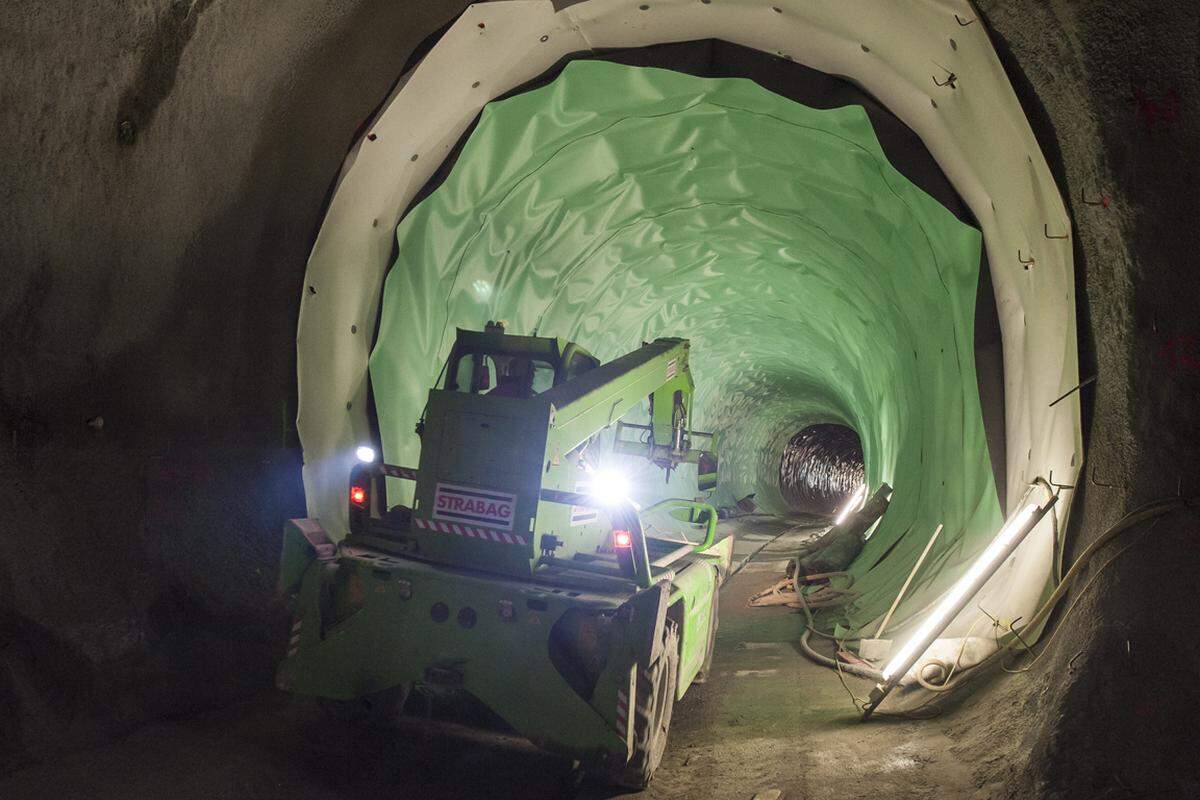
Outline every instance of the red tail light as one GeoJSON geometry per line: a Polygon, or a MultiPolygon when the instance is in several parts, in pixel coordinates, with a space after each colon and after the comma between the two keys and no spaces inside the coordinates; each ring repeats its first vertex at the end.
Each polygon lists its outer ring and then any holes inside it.
{"type": "Polygon", "coordinates": [[[367,499],[367,491],[363,486],[351,486],[350,493],[350,502],[357,506],[365,506],[367,499]]]}
{"type": "Polygon", "coordinates": [[[613,535],[613,544],[615,548],[632,548],[632,536],[629,531],[621,530],[614,530],[613,535]]]}

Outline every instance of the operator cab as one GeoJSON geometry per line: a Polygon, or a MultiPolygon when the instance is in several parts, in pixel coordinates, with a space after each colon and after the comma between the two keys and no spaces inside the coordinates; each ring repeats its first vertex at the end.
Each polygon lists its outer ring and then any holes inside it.
{"type": "Polygon", "coordinates": [[[458,329],[455,343],[446,364],[444,390],[470,394],[517,398],[529,398],[577,377],[600,365],[600,361],[578,345],[557,338],[505,335],[503,324],[489,321],[484,332],[458,329]]]}

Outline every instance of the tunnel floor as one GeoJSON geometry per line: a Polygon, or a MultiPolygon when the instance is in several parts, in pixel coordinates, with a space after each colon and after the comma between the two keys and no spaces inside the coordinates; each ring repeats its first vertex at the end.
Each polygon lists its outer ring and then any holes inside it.
{"type": "MultiPolygon", "coordinates": [[[[308,702],[273,692],[246,703],[197,717],[155,723],[108,745],[30,766],[0,780],[0,796],[10,800],[51,797],[289,798],[293,800],[372,797],[471,798],[574,798],[588,800],[614,797],[675,798],[775,798],[779,800],[860,798],[989,797],[996,786],[977,781],[972,748],[949,718],[918,721],[883,719],[862,725],[836,674],[805,659],[797,649],[804,617],[788,608],[749,608],[748,597],[774,580],[797,542],[815,529],[783,518],[759,516],[721,523],[736,534],[735,573],[724,585],[712,675],[706,684],[694,686],[676,708],[668,750],[650,789],[634,796],[586,785],[580,790],[565,788],[569,779],[563,765],[516,738],[444,725],[432,728],[409,718],[386,730],[330,721],[308,702]]],[[[865,696],[870,687],[867,681],[845,676],[856,695],[865,696]]]]}

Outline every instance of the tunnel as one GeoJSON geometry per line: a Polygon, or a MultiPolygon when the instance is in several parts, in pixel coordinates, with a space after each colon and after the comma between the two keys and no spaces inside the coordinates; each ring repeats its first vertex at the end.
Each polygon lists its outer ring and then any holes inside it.
{"type": "MultiPolygon", "coordinates": [[[[347,161],[310,260],[298,335],[299,435],[306,440],[306,484],[314,516],[341,513],[341,482],[357,438],[378,440],[387,463],[414,464],[421,444],[411,428],[445,360],[453,330],[502,319],[514,333],[563,335],[607,361],[661,335],[688,337],[696,376],[695,424],[720,433],[719,492],[770,512],[786,511],[777,472],[788,439],[807,424],[837,422],[859,432],[868,487],[892,487],[892,505],[849,570],[857,596],[842,620],[856,630],[882,618],[934,529],[946,531],[890,621],[898,639],[968,568],[1016,508],[1000,507],[1000,485],[1015,505],[1045,491],[1051,471],[1070,484],[1081,462],[1076,395],[1048,405],[1078,382],[1073,325],[1060,313],[1074,305],[1067,240],[1048,240],[1036,272],[1022,258],[990,261],[985,252],[1020,245],[1042,217],[1061,215],[1049,173],[1008,138],[985,143],[994,115],[940,117],[950,100],[897,95],[891,112],[882,82],[908,69],[899,38],[891,61],[881,45],[816,52],[853,76],[843,79],[738,41],[785,28],[850,24],[767,9],[696,16],[681,9],[598,9],[580,6],[546,18],[475,7],[445,32],[368,123],[347,161]],[[547,69],[518,82],[495,72],[500,59],[485,43],[497,22],[530,30],[574,22],[562,32],[505,38],[504,48],[534,54],[521,62],[522,75],[564,51],[547,69]],[[424,130],[390,131],[410,102],[438,96],[424,130]],[[959,145],[959,160],[941,162],[976,192],[973,210],[930,152],[945,140],[959,145]],[[630,14],[644,48],[604,48],[609,28],[630,14]],[[367,240],[377,249],[358,274],[353,301],[345,300],[346,259],[363,257],[367,240]],[[736,30],[735,42],[704,40],[656,45],[657,38],[686,39],[701,33],[736,30]],[[346,373],[344,388],[323,377],[330,358],[346,373]],[[489,74],[487,81],[448,83],[465,68],[489,74]],[[449,154],[434,166],[420,150],[435,141],[449,154]],[[382,259],[388,226],[396,218],[394,258],[382,259]],[[373,231],[355,237],[356,219],[369,216],[373,231]],[[583,38],[597,56],[574,58],[583,38]],[[861,60],[852,67],[837,62],[847,50],[861,60]],[[396,208],[398,181],[411,208],[396,208]],[[379,330],[373,342],[354,332],[359,327],[379,330]],[[311,391],[306,375],[315,368],[323,375],[311,391]],[[926,130],[924,140],[897,113],[926,130]],[[374,275],[387,273],[377,298],[374,275]]],[[[1030,619],[1048,593],[1060,538],[1048,518],[978,600],[930,650],[929,661],[975,664],[995,651],[994,637],[975,635],[987,618],[1030,619]]],[[[638,472],[635,497],[646,502],[688,493],[653,478],[638,472]]],[[[1053,515],[1067,522],[1069,494],[1053,515]]]]}
{"type": "Polygon", "coordinates": [[[789,439],[780,458],[779,473],[779,489],[782,498],[792,512],[834,515],[844,508],[864,484],[863,457],[861,439],[852,428],[834,423],[817,423],[801,429],[789,439]]]}
{"type": "MultiPolygon", "coordinates": [[[[605,660],[572,662],[572,637],[602,643],[642,610],[554,624],[548,667],[512,677],[538,647],[515,647],[459,692],[459,664],[440,632],[368,639],[359,661],[329,663],[355,690],[311,698],[288,677],[287,662],[388,592],[425,602],[431,575],[448,573],[425,543],[371,554],[354,499],[377,458],[384,516],[415,521],[430,438],[422,428],[460,330],[576,342],[606,366],[665,337],[686,338],[691,430],[710,433],[716,484],[703,488],[694,459],[673,469],[628,455],[607,460],[646,517],[628,530],[676,543],[682,521],[726,546],[711,601],[691,603],[686,559],[660,575],[684,597],[655,629],[686,665],[695,629],[711,637],[703,669],[679,668],[668,743],[644,797],[1189,797],[1199,790],[1194,590],[1198,380],[1195,325],[1196,40],[1200,17],[1188,4],[877,2],[856,5],[708,0],[294,4],[271,10],[198,0],[148,3],[138,12],[103,1],[6,9],[5,72],[19,76],[5,109],[0,385],[6,530],[0,550],[0,795],[391,796],[616,797],[589,759],[557,740],[556,710],[490,705],[484,687],[534,699],[562,674],[575,695],[600,706],[605,660]],[[439,656],[393,710],[372,665],[390,648],[420,647],[439,656]],[[848,530],[857,545],[835,566],[803,555],[848,530]],[[683,501],[711,516],[653,516],[653,509],[683,501]],[[314,633],[304,603],[332,616],[314,633]]],[[[497,624],[483,562],[473,562],[459,589],[425,615],[466,637],[551,624],[560,602],[600,608],[595,588],[500,600],[497,624]]],[[[641,683],[670,668],[645,656],[616,700],[642,710],[641,683]]],[[[549,565],[558,540],[538,532],[532,555],[549,565]]],[[[621,422],[649,426],[654,407],[638,405],[621,422]]],[[[612,418],[594,445],[615,449],[612,418]]]]}
{"type": "MultiPolygon", "coordinates": [[[[945,364],[909,365],[912,351],[956,355],[969,350],[975,324],[965,318],[935,349],[920,342],[910,320],[922,317],[921,298],[905,309],[894,285],[855,285],[865,263],[918,262],[928,255],[919,239],[903,249],[890,236],[897,228],[918,231],[950,222],[950,213],[927,206],[867,244],[872,219],[905,211],[881,209],[879,198],[893,191],[872,181],[879,159],[855,169],[863,151],[850,152],[841,163],[820,148],[849,138],[848,121],[816,139],[794,138],[828,123],[787,115],[800,109],[756,92],[744,101],[736,96],[750,88],[739,82],[676,84],[667,70],[609,68],[606,61],[569,64],[548,88],[489,108],[442,185],[403,222],[398,259],[390,272],[372,381],[377,393],[394,393],[417,367],[400,342],[430,338],[438,325],[466,327],[471,319],[505,319],[515,331],[561,331],[606,359],[666,333],[687,334],[699,380],[696,425],[723,431],[727,490],[740,496],[753,492],[766,510],[785,507],[770,466],[781,458],[781,436],[812,421],[839,420],[871,433],[872,454],[901,450],[900,435],[880,429],[883,418],[907,418],[924,405],[935,415],[951,411],[914,388],[904,407],[880,408],[868,385],[839,386],[839,371],[854,381],[877,370],[894,380],[949,368],[945,364]],[[412,325],[415,308],[434,308],[403,274],[434,248],[447,248],[450,269],[429,295],[450,294],[455,304],[444,321],[433,315],[418,336],[412,325]],[[479,150],[510,152],[530,133],[524,120],[580,115],[586,110],[601,117],[581,132],[573,127],[526,145],[535,152],[522,163],[479,165],[479,150]],[[464,223],[463,244],[430,240],[429,229],[444,234],[467,203],[489,208],[464,223]],[[902,345],[874,367],[867,331],[878,324],[902,345]],[[493,187],[485,198],[455,197],[450,210],[435,204],[448,194],[462,193],[464,183],[493,187]],[[769,187],[780,173],[795,174],[786,197],[769,197],[769,187]],[[604,109],[599,100],[607,95],[633,107],[604,109]],[[553,275],[554,285],[541,288],[537,274],[553,275]],[[857,331],[844,326],[854,314],[861,319],[857,331]],[[799,162],[788,151],[812,154],[799,162]]],[[[963,240],[935,257],[935,263],[965,262],[961,306],[973,311],[979,254],[973,232],[962,230],[963,240]]],[[[723,71],[722,49],[752,63],[768,57],[709,43],[653,52],[659,64],[687,57],[723,71]],[[688,54],[688,49],[719,51],[707,58],[688,54]]],[[[397,429],[423,399],[418,392],[402,404],[381,402],[381,426],[397,429]]],[[[968,371],[945,379],[974,389],[974,376],[968,371]]],[[[426,371],[441,369],[437,351],[425,355],[426,371]]],[[[388,439],[398,462],[413,456],[388,439]]],[[[915,170],[938,174],[928,157],[915,170]]],[[[981,436],[973,454],[987,464],[981,436]]],[[[920,148],[906,129],[907,141],[897,147],[920,148]]],[[[880,469],[876,483],[896,471],[880,469]]]]}

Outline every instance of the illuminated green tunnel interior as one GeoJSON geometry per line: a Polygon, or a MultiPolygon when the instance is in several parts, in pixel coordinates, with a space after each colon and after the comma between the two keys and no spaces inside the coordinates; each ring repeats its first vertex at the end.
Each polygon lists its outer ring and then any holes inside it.
{"type": "MultiPolygon", "coordinates": [[[[798,430],[815,423],[841,423],[859,432],[869,486],[893,485],[892,505],[852,568],[861,597],[844,611],[851,625],[862,625],[885,609],[934,526],[945,523],[923,587],[936,591],[959,574],[962,559],[992,535],[1002,521],[980,410],[972,344],[982,236],[905,178],[889,163],[861,106],[811,109],[742,79],[713,79],[597,61],[574,61],[550,84],[488,105],[445,181],[404,218],[397,229],[398,255],[386,281],[371,374],[385,458],[391,463],[416,463],[420,445],[411,428],[453,342],[455,327],[478,328],[488,319],[506,319],[509,332],[564,336],[607,361],[661,335],[690,338],[697,391],[693,425],[721,433],[721,488],[737,498],[753,491],[762,510],[788,512],[778,486],[783,449],[798,430]]],[[[695,494],[694,473],[679,473],[669,488],[647,467],[644,496],[695,494]]]]}

